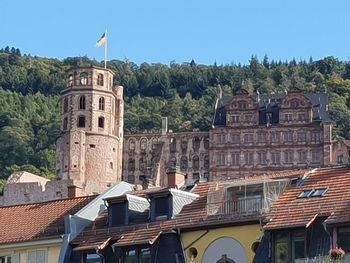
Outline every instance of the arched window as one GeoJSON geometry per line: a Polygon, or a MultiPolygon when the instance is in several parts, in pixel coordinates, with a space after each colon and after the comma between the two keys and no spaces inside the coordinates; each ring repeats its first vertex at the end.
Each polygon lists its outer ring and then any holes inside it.
{"type": "Polygon", "coordinates": [[[180,160],[180,170],[182,171],[186,171],[188,168],[188,160],[186,156],[182,156],[180,160]]]}
{"type": "Polygon", "coordinates": [[[128,182],[133,184],[135,181],[135,176],[133,175],[128,175],[128,182]]]}
{"type": "Polygon", "coordinates": [[[192,160],[193,164],[193,169],[198,170],[199,168],[199,157],[197,156],[193,156],[192,160]]]}
{"type": "Polygon", "coordinates": [[[193,144],[193,149],[198,150],[200,146],[200,139],[198,137],[194,137],[192,142],[193,144]]]}
{"type": "Polygon", "coordinates": [[[206,138],[204,140],[204,148],[207,149],[209,148],[209,140],[210,139],[206,138]]]}
{"type": "Polygon", "coordinates": [[[140,147],[141,151],[146,151],[147,145],[147,139],[146,138],[142,138],[140,143],[140,147]]]}
{"type": "Polygon", "coordinates": [[[97,85],[103,86],[104,84],[104,78],[103,74],[99,73],[101,74],[98,74],[97,79],[97,85]]]}
{"type": "Polygon", "coordinates": [[[73,76],[71,73],[68,77],[67,87],[70,88],[73,86],[73,76]]]}
{"type": "Polygon", "coordinates": [[[85,96],[81,96],[79,99],[79,109],[86,109],[86,101],[85,96]]]}
{"type": "Polygon", "coordinates": [[[87,85],[88,83],[88,74],[85,72],[84,72],[80,74],[80,84],[83,85],[87,85]]]}
{"type": "Polygon", "coordinates": [[[98,127],[100,128],[104,128],[104,119],[105,121],[104,117],[99,117],[98,120],[98,127]]]}
{"type": "Polygon", "coordinates": [[[157,138],[153,138],[152,141],[152,148],[153,150],[157,147],[158,143],[158,139],[157,138]]]}
{"type": "Polygon", "coordinates": [[[105,108],[105,101],[104,97],[100,97],[99,100],[99,110],[104,110],[105,108]]]}
{"type": "Polygon", "coordinates": [[[139,170],[143,172],[145,172],[147,167],[147,162],[146,158],[141,157],[139,161],[139,170]]]}
{"type": "Polygon", "coordinates": [[[67,130],[68,126],[68,119],[66,116],[63,121],[63,129],[64,131],[67,130]]]}
{"type": "Polygon", "coordinates": [[[68,98],[65,98],[63,104],[63,113],[66,113],[68,110],[68,98]]]}
{"type": "Polygon", "coordinates": [[[135,160],[132,158],[130,158],[128,162],[128,171],[134,171],[135,169],[135,160]]]}
{"type": "Polygon", "coordinates": [[[187,147],[188,143],[187,139],[185,137],[181,139],[181,147],[183,151],[187,151],[187,147]]]}
{"type": "Polygon", "coordinates": [[[130,139],[129,144],[129,149],[131,152],[135,151],[135,140],[134,139],[130,139]]]}
{"type": "Polygon", "coordinates": [[[80,128],[84,128],[85,126],[86,119],[85,116],[79,116],[78,119],[78,127],[80,128]]]}

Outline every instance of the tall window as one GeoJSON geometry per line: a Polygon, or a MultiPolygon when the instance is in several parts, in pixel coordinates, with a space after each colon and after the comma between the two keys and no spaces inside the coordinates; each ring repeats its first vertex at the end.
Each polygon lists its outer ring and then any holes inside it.
{"type": "Polygon", "coordinates": [[[258,143],[266,143],[266,134],[264,133],[258,133],[258,143]]]}
{"type": "Polygon", "coordinates": [[[299,151],[298,154],[298,162],[301,163],[306,163],[307,161],[307,152],[305,151],[299,151]]]}
{"type": "Polygon", "coordinates": [[[140,142],[140,147],[141,151],[145,152],[147,148],[147,139],[146,138],[142,138],[140,142]]]}
{"type": "Polygon", "coordinates": [[[217,140],[218,144],[225,144],[225,134],[217,134],[217,140]]]}
{"type": "Polygon", "coordinates": [[[80,84],[83,85],[87,85],[88,81],[88,74],[84,72],[80,74],[80,84]]]}
{"type": "Polygon", "coordinates": [[[79,109],[86,109],[86,101],[85,96],[81,96],[79,99],[79,109]]]}
{"type": "Polygon", "coordinates": [[[253,153],[251,152],[246,152],[245,154],[244,152],[245,164],[248,165],[252,165],[253,163],[253,153]]]}
{"type": "Polygon", "coordinates": [[[99,117],[98,120],[98,127],[100,128],[104,128],[104,119],[105,121],[104,117],[99,117]]]}
{"type": "Polygon", "coordinates": [[[249,144],[253,143],[253,134],[245,134],[244,137],[244,142],[245,144],[249,144]]]}
{"type": "Polygon", "coordinates": [[[231,135],[232,143],[237,144],[241,143],[240,142],[240,134],[239,133],[235,133],[231,135]]]}
{"type": "Polygon", "coordinates": [[[47,261],[47,257],[46,250],[35,250],[33,251],[29,251],[28,254],[28,258],[27,262],[30,263],[45,263],[47,261]]]}
{"type": "Polygon", "coordinates": [[[98,74],[97,79],[97,85],[103,86],[104,85],[104,81],[103,74],[98,74]]]}
{"type": "Polygon", "coordinates": [[[289,132],[284,132],[283,136],[284,134],[284,142],[293,142],[293,132],[287,131],[289,132]]]}
{"type": "Polygon", "coordinates": [[[147,167],[147,162],[146,158],[141,157],[139,160],[139,170],[143,172],[145,172],[147,167]]]}
{"type": "Polygon", "coordinates": [[[69,112],[68,111],[68,98],[64,98],[63,107],[63,113],[69,112]]]}
{"type": "Polygon", "coordinates": [[[265,164],[267,163],[266,152],[258,152],[258,160],[259,164],[265,164]]]}
{"type": "Polygon", "coordinates": [[[68,119],[66,116],[63,121],[63,129],[64,131],[67,130],[68,126],[68,119]]]}
{"type": "Polygon", "coordinates": [[[239,123],[240,121],[240,115],[232,115],[231,118],[231,122],[234,123],[239,123]]]}
{"type": "Polygon", "coordinates": [[[320,132],[312,132],[311,135],[311,141],[312,143],[316,143],[320,142],[320,132]]]}
{"type": "Polygon", "coordinates": [[[285,163],[290,164],[294,163],[293,162],[293,152],[291,151],[285,151],[284,154],[284,159],[285,163]]]}
{"type": "Polygon", "coordinates": [[[271,152],[271,164],[275,165],[280,163],[280,153],[278,152],[271,152]]]}
{"type": "Polygon", "coordinates": [[[73,85],[73,76],[71,73],[68,77],[67,87],[71,88],[73,85]]]}
{"type": "Polygon", "coordinates": [[[170,161],[169,166],[172,168],[176,167],[177,163],[177,161],[176,156],[175,158],[174,156],[170,158],[170,161]]]}
{"type": "Polygon", "coordinates": [[[293,114],[291,113],[285,113],[284,116],[284,120],[287,122],[291,122],[293,118],[293,114]]]}
{"type": "Polygon", "coordinates": [[[181,171],[186,171],[188,167],[188,161],[186,156],[182,156],[180,160],[180,167],[181,171]]]}
{"type": "Polygon", "coordinates": [[[200,138],[196,137],[194,137],[192,141],[193,145],[193,148],[196,150],[198,150],[200,146],[200,138]]]}
{"type": "Polygon", "coordinates": [[[135,169],[135,160],[132,158],[130,158],[128,162],[128,171],[134,171],[135,169]]]}
{"type": "Polygon", "coordinates": [[[220,165],[225,165],[225,154],[223,153],[218,153],[217,156],[217,165],[222,166],[220,165]]]}
{"type": "Polygon", "coordinates": [[[99,110],[105,110],[105,101],[104,97],[100,97],[99,100],[99,110]]]}
{"type": "Polygon", "coordinates": [[[288,243],[288,237],[287,233],[280,233],[275,236],[275,245],[274,249],[275,253],[275,262],[278,263],[287,263],[288,261],[289,250],[288,243]]]}
{"type": "Polygon", "coordinates": [[[279,132],[271,132],[271,142],[274,143],[279,142],[279,132]]]}
{"type": "Polygon", "coordinates": [[[204,158],[204,167],[205,169],[209,169],[209,157],[207,154],[204,158]]]}
{"type": "Polygon", "coordinates": [[[231,164],[235,166],[239,165],[240,163],[240,153],[238,152],[234,152],[236,153],[231,153],[231,164]]]}
{"type": "Polygon", "coordinates": [[[78,119],[78,127],[83,128],[85,127],[85,123],[86,121],[85,116],[79,116],[78,119]]]}
{"type": "Polygon", "coordinates": [[[169,148],[170,148],[170,152],[176,152],[176,140],[174,137],[170,139],[170,143],[169,148]]]}
{"type": "Polygon", "coordinates": [[[302,143],[306,142],[306,133],[304,132],[298,132],[297,136],[298,142],[302,143]]]}
{"type": "Polygon", "coordinates": [[[198,156],[194,156],[193,159],[193,169],[198,170],[199,168],[199,157],[198,156]]]}
{"type": "Polygon", "coordinates": [[[136,140],[133,139],[129,140],[129,150],[132,152],[136,151],[135,150],[135,141],[136,140]]]}
{"type": "Polygon", "coordinates": [[[321,156],[319,151],[312,151],[312,162],[317,163],[319,163],[321,159],[321,156]]]}

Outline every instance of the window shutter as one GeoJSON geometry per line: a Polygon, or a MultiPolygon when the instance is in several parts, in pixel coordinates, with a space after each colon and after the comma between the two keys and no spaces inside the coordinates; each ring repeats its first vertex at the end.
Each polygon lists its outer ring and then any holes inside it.
{"type": "Polygon", "coordinates": [[[14,253],[16,254],[12,254],[11,257],[11,263],[20,263],[20,258],[19,253],[14,253]]]}

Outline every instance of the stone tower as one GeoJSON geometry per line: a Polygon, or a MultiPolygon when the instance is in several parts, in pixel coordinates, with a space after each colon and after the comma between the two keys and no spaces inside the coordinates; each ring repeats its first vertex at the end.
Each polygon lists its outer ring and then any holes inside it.
{"type": "Polygon", "coordinates": [[[100,193],[113,184],[121,180],[122,166],[123,136],[123,115],[124,107],[122,86],[113,86],[113,78],[114,74],[111,70],[97,67],[87,67],[67,70],[66,87],[61,93],[60,104],[61,128],[62,134],[57,141],[56,158],[56,172],[58,178],[64,180],[68,179],[72,181],[75,186],[81,187],[86,194],[100,193]]]}

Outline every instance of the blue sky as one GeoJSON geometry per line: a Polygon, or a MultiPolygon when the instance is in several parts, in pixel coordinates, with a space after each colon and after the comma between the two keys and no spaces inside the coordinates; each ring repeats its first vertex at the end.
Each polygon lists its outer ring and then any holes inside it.
{"type": "Polygon", "coordinates": [[[11,46],[20,48],[23,53],[44,57],[57,58],[86,55],[97,60],[103,60],[103,48],[96,49],[95,44],[106,28],[108,29],[109,59],[127,59],[138,64],[144,62],[169,64],[171,60],[180,63],[194,59],[197,63],[208,64],[248,63],[253,53],[261,60],[266,53],[269,58],[277,60],[304,59],[308,60],[311,55],[315,60],[328,56],[334,56],[342,60],[350,60],[350,1],[308,0],[149,0],[102,0],[98,1],[66,0],[49,1],[45,0],[1,0],[0,31],[0,47],[11,46]]]}

